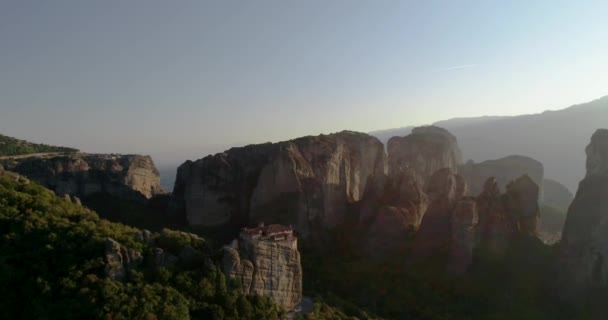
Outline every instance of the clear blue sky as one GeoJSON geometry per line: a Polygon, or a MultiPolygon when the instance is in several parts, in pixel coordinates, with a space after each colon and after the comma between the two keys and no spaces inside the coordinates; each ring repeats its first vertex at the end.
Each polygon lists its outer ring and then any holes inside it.
{"type": "Polygon", "coordinates": [[[344,129],[363,131],[422,124],[453,117],[534,113],[549,109],[559,109],[608,94],[608,1],[353,1],[290,1],[190,1],[144,0],[54,1],[0,0],[0,133],[34,141],[74,146],[86,151],[153,154],[160,163],[198,158],[232,144],[283,140],[304,135],[334,132],[344,129]]]}

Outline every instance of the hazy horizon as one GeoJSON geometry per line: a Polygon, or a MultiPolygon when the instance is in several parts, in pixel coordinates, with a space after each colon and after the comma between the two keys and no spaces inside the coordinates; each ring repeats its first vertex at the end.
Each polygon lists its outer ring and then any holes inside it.
{"type": "Polygon", "coordinates": [[[301,2],[267,1],[253,3],[184,1],[177,4],[160,1],[108,1],[103,3],[11,1],[0,4],[0,90],[0,133],[31,141],[75,147],[87,152],[151,154],[160,167],[202,157],[234,146],[335,132],[347,129],[365,132],[423,124],[458,117],[528,114],[560,109],[607,95],[608,78],[602,76],[608,69],[605,58],[608,54],[608,23],[603,15],[608,4],[597,0],[584,3],[553,1],[493,3],[433,1],[429,2],[365,1],[301,2]]]}

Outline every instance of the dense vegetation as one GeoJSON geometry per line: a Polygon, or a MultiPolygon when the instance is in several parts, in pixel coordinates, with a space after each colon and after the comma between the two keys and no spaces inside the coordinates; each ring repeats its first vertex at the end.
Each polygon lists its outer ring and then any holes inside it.
{"type": "MultiPolygon", "coordinates": [[[[137,269],[130,270],[127,282],[112,281],[104,276],[104,243],[109,236],[129,248],[147,253],[147,245],[137,240],[138,229],[100,219],[94,212],[57,197],[53,193],[34,183],[17,182],[5,177],[0,177],[0,299],[0,308],[5,319],[249,319],[279,319],[282,312],[266,298],[243,296],[238,289],[238,284],[227,280],[215,263],[205,263],[194,265],[179,265],[174,268],[152,268],[148,262],[137,269]]],[[[195,244],[178,232],[165,230],[158,235],[158,242],[169,251],[175,251],[188,244],[200,251],[205,259],[212,259],[213,255],[202,240],[195,244]]]]}
{"type": "Polygon", "coordinates": [[[42,144],[36,144],[25,141],[2,135],[0,135],[0,156],[10,156],[31,154],[40,153],[52,153],[56,152],[65,153],[77,152],[79,150],[71,148],[53,146],[42,144]]]}

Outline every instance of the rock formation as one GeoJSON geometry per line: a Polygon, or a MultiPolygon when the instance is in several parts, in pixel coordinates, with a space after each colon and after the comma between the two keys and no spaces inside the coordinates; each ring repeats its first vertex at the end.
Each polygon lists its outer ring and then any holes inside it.
{"type": "Polygon", "coordinates": [[[448,271],[455,274],[461,274],[467,270],[473,260],[473,251],[476,244],[478,215],[475,198],[467,198],[459,201],[453,211],[451,217],[451,243],[449,251],[448,271]]]}
{"type": "Polygon", "coordinates": [[[524,175],[528,175],[537,185],[542,186],[544,173],[544,169],[542,163],[531,158],[523,156],[514,155],[495,160],[490,160],[479,163],[474,163],[473,161],[469,161],[465,164],[459,167],[459,173],[466,179],[470,193],[475,195],[480,194],[483,190],[484,184],[488,178],[495,178],[501,190],[505,190],[506,185],[510,182],[524,175]]]}
{"type": "Polygon", "coordinates": [[[608,130],[600,129],[593,134],[590,144],[586,147],[587,161],[587,174],[580,184],[574,200],[570,206],[563,231],[560,252],[560,293],[567,298],[573,298],[588,289],[608,285],[608,143],[608,130]]]}
{"type": "Polygon", "coordinates": [[[414,262],[429,258],[440,257],[447,259],[447,271],[456,274],[464,273],[472,263],[474,250],[478,245],[487,253],[500,257],[504,255],[512,242],[517,237],[537,236],[537,224],[539,216],[538,199],[539,187],[526,174],[508,184],[506,193],[502,194],[495,178],[489,178],[484,184],[483,190],[477,197],[466,196],[467,186],[463,177],[454,173],[447,167],[436,172],[430,179],[426,189],[428,200],[428,207],[413,243],[411,260],[414,262]]]}
{"type": "Polygon", "coordinates": [[[540,213],[538,204],[539,192],[539,187],[528,175],[524,175],[508,184],[507,183],[505,198],[506,210],[512,215],[513,215],[518,223],[518,232],[523,235],[536,236],[538,229],[538,222],[540,218],[540,213]]]}
{"type": "Polygon", "coordinates": [[[205,240],[194,234],[177,231],[171,231],[174,235],[168,235],[168,237],[180,236],[181,241],[187,240],[191,244],[186,244],[180,247],[176,247],[174,240],[167,240],[163,234],[154,234],[149,231],[144,229],[135,234],[135,239],[143,245],[145,256],[139,251],[127,247],[111,238],[107,238],[105,244],[105,269],[104,269],[106,277],[116,281],[122,281],[127,280],[129,270],[138,268],[145,262],[146,267],[159,268],[174,268],[177,266],[188,268],[197,268],[209,266],[213,264],[201,251],[194,248],[193,244],[199,248],[204,244],[205,240]]]}
{"type": "Polygon", "coordinates": [[[129,249],[123,246],[112,238],[107,238],[105,246],[105,276],[115,281],[124,281],[127,276],[127,271],[131,268],[137,267],[143,260],[143,258],[140,252],[129,249]]]}
{"type": "Polygon", "coordinates": [[[411,170],[406,170],[389,178],[384,174],[370,176],[368,180],[364,194],[360,203],[360,222],[363,224],[370,224],[376,217],[376,213],[380,212],[387,208],[394,208],[401,212],[404,219],[403,221],[411,230],[417,230],[423,215],[426,210],[427,198],[422,185],[417,179],[411,170]]]}
{"type": "MultiPolygon", "coordinates": [[[[436,172],[431,178],[426,188],[429,203],[428,208],[421,222],[420,228],[416,234],[413,246],[413,256],[417,258],[422,258],[437,254],[448,254],[450,248],[452,243],[452,220],[454,211],[459,205],[459,201],[462,200],[466,193],[466,183],[462,177],[454,173],[447,167],[436,172]]],[[[475,214],[463,213],[462,217],[475,214]]],[[[454,224],[459,224],[459,221],[454,221],[454,224]]],[[[464,204],[461,209],[465,208],[464,204]]]]}
{"type": "Polygon", "coordinates": [[[507,184],[505,193],[501,195],[498,183],[495,178],[489,178],[484,185],[483,191],[477,198],[477,208],[479,215],[479,235],[480,243],[486,250],[495,255],[500,256],[505,253],[514,237],[519,236],[527,236],[536,237],[538,233],[538,224],[540,213],[538,202],[539,187],[528,175],[524,175],[507,184]]]}
{"type": "MultiPolygon", "coordinates": [[[[266,238],[251,238],[243,235],[243,230],[238,240],[233,241],[233,245],[224,248],[223,265],[224,273],[229,276],[242,282],[244,294],[256,294],[269,297],[276,303],[287,310],[292,310],[302,301],[302,269],[300,261],[300,254],[297,248],[297,239],[291,235],[277,239],[270,236],[266,238]]],[[[264,235],[273,233],[269,229],[265,229],[264,235]]],[[[271,229],[277,225],[270,225],[271,229]]]]}
{"type": "Polygon", "coordinates": [[[517,222],[514,216],[507,212],[498,184],[495,178],[489,178],[484,185],[483,190],[477,198],[477,208],[479,216],[479,228],[478,233],[481,244],[486,251],[498,256],[503,255],[507,250],[512,239],[517,234],[517,222]]]}
{"type": "Polygon", "coordinates": [[[456,172],[459,166],[462,162],[462,158],[460,150],[458,146],[456,137],[444,129],[432,126],[422,127],[414,128],[411,134],[404,137],[394,137],[389,140],[387,144],[388,158],[388,172],[389,176],[395,175],[405,169],[411,169],[415,173],[417,180],[425,184],[428,180],[438,169],[449,168],[456,172]]]}
{"type": "Polygon", "coordinates": [[[382,144],[375,138],[365,134],[345,131],[336,134],[308,137],[272,144],[253,145],[229,150],[194,162],[188,161],[179,167],[171,205],[175,214],[184,214],[190,225],[219,226],[230,223],[234,225],[246,225],[251,222],[270,220],[296,226],[301,236],[307,237],[316,230],[335,227],[345,219],[349,205],[361,199],[368,176],[384,173],[385,156],[382,144]]]}
{"type": "Polygon", "coordinates": [[[67,194],[73,196],[83,197],[97,193],[106,193],[114,196],[131,199],[149,199],[155,194],[161,192],[159,174],[150,156],[128,155],[71,154],[62,156],[38,157],[32,157],[12,160],[8,169],[36,181],[60,195],[67,194]]]}

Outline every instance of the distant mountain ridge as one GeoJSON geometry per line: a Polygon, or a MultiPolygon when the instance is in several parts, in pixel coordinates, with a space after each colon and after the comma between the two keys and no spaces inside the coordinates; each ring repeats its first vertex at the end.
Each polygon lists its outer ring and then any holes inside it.
{"type": "MultiPolygon", "coordinates": [[[[608,96],[586,103],[575,105],[565,109],[554,111],[547,111],[537,114],[502,117],[458,118],[434,123],[434,125],[445,128],[456,136],[465,160],[471,159],[477,162],[513,155],[524,155],[540,161],[545,166],[545,176],[557,180],[572,190],[576,190],[578,183],[584,176],[585,155],[583,146],[587,143],[588,138],[598,128],[605,127],[608,122],[608,96]]],[[[385,143],[393,136],[403,136],[409,134],[412,127],[399,128],[375,131],[370,133],[385,143]]]]}
{"type": "Polygon", "coordinates": [[[78,152],[79,150],[72,148],[57,146],[52,146],[44,144],[38,144],[18,139],[0,134],[0,156],[13,156],[30,154],[45,153],[67,153],[78,152]]]}

